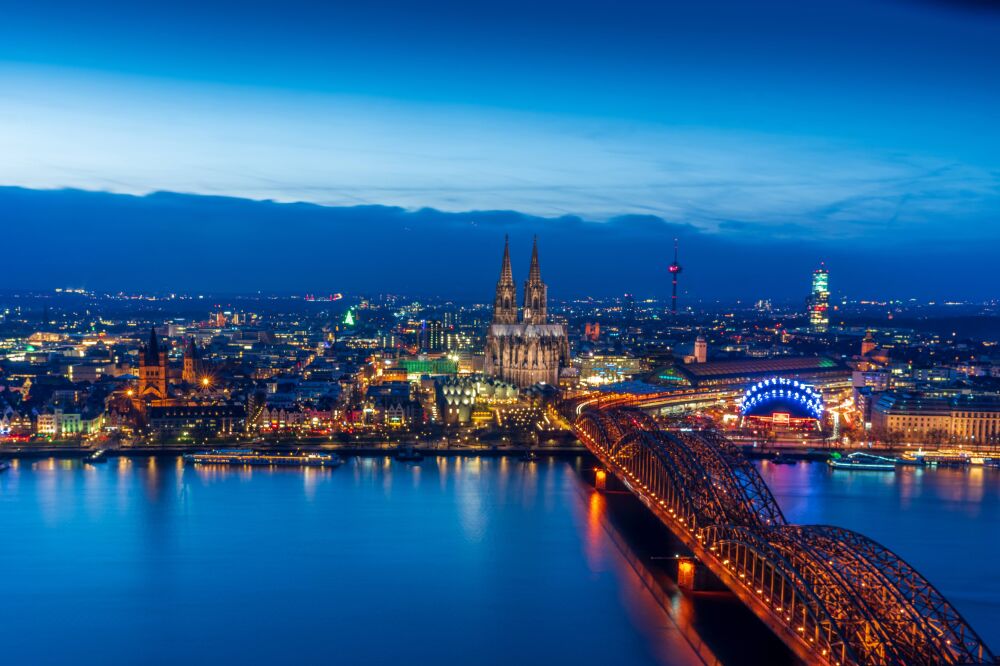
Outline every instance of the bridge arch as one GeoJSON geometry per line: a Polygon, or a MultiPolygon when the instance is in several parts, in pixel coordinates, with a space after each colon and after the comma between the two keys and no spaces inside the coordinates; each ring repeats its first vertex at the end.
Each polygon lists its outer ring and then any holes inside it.
{"type": "Polygon", "coordinates": [[[849,664],[908,665],[995,663],[995,657],[956,609],[922,576],[896,554],[863,535],[838,527],[789,525],[765,482],[739,448],[719,433],[702,431],[668,432],[660,429],[653,418],[634,408],[583,411],[573,426],[582,442],[670,526],[681,540],[800,655],[809,655],[811,661],[839,666],[849,664]]]}

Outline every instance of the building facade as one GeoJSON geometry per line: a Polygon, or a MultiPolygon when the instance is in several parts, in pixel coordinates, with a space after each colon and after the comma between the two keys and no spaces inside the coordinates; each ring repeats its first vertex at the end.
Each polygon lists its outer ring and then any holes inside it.
{"type": "Polygon", "coordinates": [[[703,336],[699,335],[696,339],[694,345],[694,361],[697,363],[707,363],[707,341],[703,336]]]}
{"type": "Polygon", "coordinates": [[[960,442],[969,444],[994,446],[1000,443],[1000,398],[990,395],[968,395],[944,396],[915,392],[888,391],[881,394],[872,406],[871,422],[874,430],[881,432],[898,434],[907,442],[928,442],[933,439],[960,442]]]}
{"type": "Polygon", "coordinates": [[[485,373],[522,388],[542,383],[558,386],[560,369],[569,360],[569,345],[565,325],[548,323],[547,306],[547,287],[541,278],[536,238],[533,248],[528,280],[525,283],[523,305],[519,316],[516,300],[516,288],[511,267],[508,242],[506,238],[500,276],[496,289],[493,319],[487,335],[484,365],[485,373]]]}
{"type": "Polygon", "coordinates": [[[201,367],[199,352],[193,338],[189,340],[184,352],[183,361],[182,380],[187,383],[192,385],[198,382],[199,377],[201,374],[201,367]]]}
{"type": "Polygon", "coordinates": [[[137,402],[142,403],[162,404],[162,402],[168,400],[168,383],[169,369],[166,346],[161,345],[154,329],[150,329],[149,343],[139,352],[139,376],[137,402]]]}

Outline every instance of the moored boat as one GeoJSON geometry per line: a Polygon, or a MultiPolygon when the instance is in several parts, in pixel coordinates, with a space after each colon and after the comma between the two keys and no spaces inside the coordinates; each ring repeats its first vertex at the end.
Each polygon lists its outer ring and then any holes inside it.
{"type": "Polygon", "coordinates": [[[921,449],[919,449],[915,452],[907,452],[900,456],[895,458],[896,464],[911,466],[924,466],[927,464],[926,453],[921,449]]]}
{"type": "Polygon", "coordinates": [[[244,450],[217,450],[183,455],[184,462],[205,465],[266,466],[330,467],[336,467],[342,463],[342,459],[336,453],[292,452],[261,452],[243,449],[244,450]]]}
{"type": "Polygon", "coordinates": [[[893,459],[860,452],[856,452],[850,454],[845,457],[837,457],[829,459],[827,462],[832,468],[837,469],[863,471],[895,471],[896,465],[896,461],[893,459]]]}

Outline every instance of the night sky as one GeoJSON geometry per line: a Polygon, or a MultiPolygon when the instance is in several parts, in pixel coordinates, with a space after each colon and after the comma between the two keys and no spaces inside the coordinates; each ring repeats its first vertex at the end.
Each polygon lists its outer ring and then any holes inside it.
{"type": "Polygon", "coordinates": [[[806,294],[810,268],[826,259],[834,291],[859,297],[988,298],[1000,295],[993,258],[1000,243],[1000,17],[994,3],[885,0],[821,2],[511,2],[193,3],[39,2],[5,6],[0,24],[0,187],[0,224],[9,244],[45,235],[52,253],[6,253],[6,287],[88,286],[98,288],[333,290],[385,289],[458,295],[491,290],[504,232],[524,245],[538,232],[543,242],[543,271],[554,295],[664,294],[673,236],[682,236],[685,285],[691,296],[706,298],[788,298],[806,294]],[[151,264],[185,270],[120,269],[142,249],[151,264]],[[327,207],[274,205],[259,200],[327,207]]]}

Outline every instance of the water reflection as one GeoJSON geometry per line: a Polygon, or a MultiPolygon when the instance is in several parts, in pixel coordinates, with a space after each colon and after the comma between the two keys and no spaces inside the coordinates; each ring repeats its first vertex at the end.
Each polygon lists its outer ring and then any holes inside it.
{"type": "Polygon", "coordinates": [[[830,470],[827,465],[802,463],[792,466],[761,465],[761,473],[791,522],[838,525],[861,532],[895,551],[931,581],[958,609],[991,646],[1000,645],[1000,579],[995,574],[995,554],[1000,545],[1000,470],[982,467],[950,468],[898,467],[895,473],[830,470]]]}
{"type": "MultiPolygon", "coordinates": [[[[680,595],[669,579],[675,544],[629,494],[595,493],[580,461],[429,457],[417,465],[381,458],[350,458],[338,469],[187,466],[178,458],[112,458],[107,465],[63,464],[54,460],[18,461],[0,479],[0,535],[18,535],[0,548],[6,602],[0,605],[7,663],[39,663],[37,646],[44,643],[51,663],[128,664],[155,645],[161,663],[318,663],[330,660],[331,644],[345,663],[405,663],[430,655],[440,664],[574,663],[684,664],[697,652],[708,661],[745,664],[775,648],[754,631],[745,636],[746,610],[721,598],[680,595]],[[114,625],[116,638],[89,652],[77,649],[114,625]],[[50,617],[75,617],[60,626],[60,641],[50,641],[50,617]],[[225,641],[201,640],[207,617],[225,641]],[[447,627],[449,642],[442,648],[441,629],[447,627]]],[[[991,576],[1000,518],[1000,474],[992,470],[906,470],[894,475],[834,474],[823,465],[765,466],[762,471],[791,521],[838,524],[857,529],[894,549],[925,573],[993,644],[1000,643],[1000,582],[991,576]]]]}
{"type": "Polygon", "coordinates": [[[593,573],[598,573],[604,569],[603,555],[605,551],[603,549],[605,513],[606,509],[604,497],[599,491],[594,490],[589,493],[585,543],[588,565],[593,573]]]}

